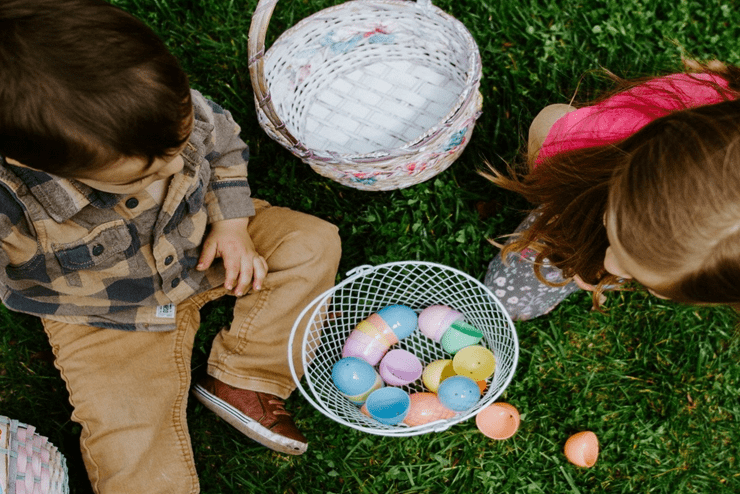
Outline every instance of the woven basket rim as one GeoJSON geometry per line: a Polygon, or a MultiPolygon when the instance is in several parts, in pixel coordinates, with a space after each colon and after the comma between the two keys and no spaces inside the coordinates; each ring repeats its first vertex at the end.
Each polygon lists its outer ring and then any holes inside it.
{"type": "Polygon", "coordinates": [[[364,163],[371,164],[390,159],[413,156],[452,123],[460,114],[464,113],[467,105],[475,104],[482,75],[482,64],[477,44],[469,31],[459,20],[427,1],[413,2],[406,0],[351,0],[322,10],[302,19],[284,32],[276,39],[275,44],[302,29],[323,13],[338,11],[353,7],[358,4],[385,4],[406,9],[423,9],[427,15],[434,15],[455,28],[473,49],[468,51],[467,56],[469,66],[463,90],[449,112],[433,126],[416,138],[398,147],[376,150],[370,153],[344,153],[310,149],[286,128],[286,124],[277,113],[271,101],[269,87],[264,71],[264,63],[270,56],[270,50],[264,48],[264,36],[269,18],[278,0],[260,0],[250,31],[250,71],[257,104],[256,109],[270,124],[273,130],[283,136],[290,146],[292,152],[305,160],[310,159],[317,162],[335,163],[343,165],[364,163]],[[264,11],[270,11],[265,15],[257,16],[262,4],[264,11]],[[253,39],[262,26],[261,40],[253,39]]]}

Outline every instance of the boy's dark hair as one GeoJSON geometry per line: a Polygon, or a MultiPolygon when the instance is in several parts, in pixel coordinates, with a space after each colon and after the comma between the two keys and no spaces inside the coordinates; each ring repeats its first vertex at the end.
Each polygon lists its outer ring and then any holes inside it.
{"type": "Polygon", "coordinates": [[[150,163],[156,158],[166,157],[187,140],[192,110],[188,80],[175,58],[151,29],[128,13],[101,0],[3,0],[0,4],[0,155],[16,160],[30,167],[64,177],[74,177],[83,171],[105,168],[124,157],[144,158],[150,163]]]}

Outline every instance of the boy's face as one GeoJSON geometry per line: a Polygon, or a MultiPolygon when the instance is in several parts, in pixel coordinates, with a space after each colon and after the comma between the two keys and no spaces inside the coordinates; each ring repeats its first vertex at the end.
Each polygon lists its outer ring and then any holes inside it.
{"type": "MultiPolygon", "coordinates": [[[[122,195],[132,195],[140,192],[152,183],[169,177],[181,171],[184,165],[183,158],[181,154],[187,144],[187,140],[174,154],[164,158],[157,158],[148,167],[146,159],[127,157],[120,160],[110,167],[99,170],[88,170],[75,179],[97,190],[122,195]]],[[[192,111],[188,123],[188,140],[193,130],[194,124],[194,115],[192,111]]]]}
{"type": "Polygon", "coordinates": [[[94,189],[115,194],[132,195],[142,191],[153,182],[167,178],[182,170],[184,163],[180,148],[174,157],[160,158],[155,159],[149,167],[144,158],[124,158],[111,167],[106,169],[90,171],[86,171],[83,176],[75,179],[94,189]]]}

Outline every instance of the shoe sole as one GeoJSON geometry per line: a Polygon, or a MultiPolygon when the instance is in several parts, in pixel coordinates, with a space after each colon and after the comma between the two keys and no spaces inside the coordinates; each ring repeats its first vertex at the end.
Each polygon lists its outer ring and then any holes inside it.
{"type": "Polygon", "coordinates": [[[223,400],[219,399],[197,383],[192,390],[193,394],[203,405],[249,438],[272,450],[292,455],[302,455],[307,449],[307,444],[296,441],[274,433],[223,400]]]}

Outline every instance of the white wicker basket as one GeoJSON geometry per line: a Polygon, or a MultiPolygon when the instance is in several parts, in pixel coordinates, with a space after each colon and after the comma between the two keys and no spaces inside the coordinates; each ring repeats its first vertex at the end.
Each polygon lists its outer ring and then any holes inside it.
{"type": "MultiPolygon", "coordinates": [[[[374,266],[361,266],[349,272],[347,279],[318,297],[306,307],[294,325],[289,342],[289,355],[301,355],[300,363],[289,359],[294,380],[303,396],[320,412],[335,421],[361,431],[383,436],[409,436],[444,430],[475,415],[483,408],[498,398],[512,379],[518,359],[518,340],[513,323],[498,300],[485,285],[461,271],[439,264],[423,262],[398,262],[374,266]],[[463,313],[467,321],[484,333],[483,344],[495,354],[496,368],[481,399],[473,406],[449,419],[411,427],[404,425],[384,425],[362,414],[359,408],[339,393],[331,378],[332,366],[341,359],[343,344],[357,324],[382,308],[394,304],[403,304],[419,312],[430,305],[445,304],[463,313]],[[300,374],[305,374],[305,386],[301,383],[300,374]],[[307,317],[307,325],[300,324],[307,317]]],[[[425,365],[435,360],[452,358],[440,345],[417,331],[393,347],[407,350],[417,356],[425,365]]],[[[410,393],[426,391],[420,381],[401,387],[410,393]]]]}
{"type": "Polygon", "coordinates": [[[48,442],[47,438],[35,433],[35,428],[0,415],[0,494],[69,494],[67,466],[65,458],[55,446],[48,442]]]}
{"type": "Polygon", "coordinates": [[[268,134],[322,175],[348,186],[363,190],[389,190],[407,187],[429,179],[451,165],[469,142],[482,102],[480,93],[481,59],[476,43],[463,24],[431,4],[430,0],[354,0],[321,11],[303,20],[282,34],[266,53],[264,44],[268,23],[278,0],[260,0],[253,16],[249,34],[249,63],[259,122],[268,134]]]}

